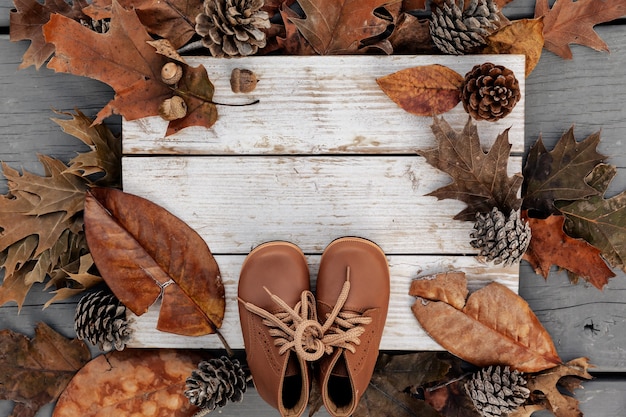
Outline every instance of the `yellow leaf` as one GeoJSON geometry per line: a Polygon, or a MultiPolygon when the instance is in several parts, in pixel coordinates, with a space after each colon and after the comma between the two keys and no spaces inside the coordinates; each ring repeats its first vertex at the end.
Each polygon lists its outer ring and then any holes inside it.
{"type": "Polygon", "coordinates": [[[487,39],[487,45],[482,53],[491,54],[524,54],[526,57],[525,69],[526,77],[531,73],[537,64],[540,58],[544,44],[543,25],[543,18],[537,19],[525,19],[517,20],[492,34],[487,39]]]}

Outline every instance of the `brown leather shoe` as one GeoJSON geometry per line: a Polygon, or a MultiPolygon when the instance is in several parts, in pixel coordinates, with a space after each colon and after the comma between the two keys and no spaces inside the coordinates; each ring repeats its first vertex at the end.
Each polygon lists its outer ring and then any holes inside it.
{"type": "Polygon", "coordinates": [[[319,375],[323,401],[330,415],[337,417],[350,416],[355,410],[361,397],[369,384],[377,359],[379,346],[387,314],[390,291],[390,281],[389,270],[385,254],[375,243],[361,238],[348,237],[335,240],[326,248],[321,258],[316,291],[318,317],[324,328],[324,341],[328,352],[332,346],[332,352],[323,356],[319,363],[319,375]]]}
{"type": "MultiPolygon", "coordinates": [[[[305,356],[312,353],[307,345],[313,338],[310,333],[310,323],[314,323],[314,327],[321,328],[316,320],[314,299],[311,292],[307,262],[301,250],[295,245],[285,242],[268,242],[257,247],[248,255],[242,267],[238,290],[240,320],[248,363],[258,394],[269,404],[278,410],[282,416],[297,417],[303,413],[308,403],[311,377],[305,356]]],[[[323,347],[317,357],[321,356],[323,347]]]]}

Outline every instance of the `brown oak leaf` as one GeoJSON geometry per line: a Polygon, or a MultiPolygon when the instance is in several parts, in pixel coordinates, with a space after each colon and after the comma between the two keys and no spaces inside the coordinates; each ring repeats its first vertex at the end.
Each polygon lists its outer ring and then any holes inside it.
{"type": "MultiPolygon", "coordinates": [[[[375,13],[376,9],[385,7],[390,3],[386,0],[298,0],[306,16],[305,18],[288,18],[293,22],[304,37],[308,41],[318,54],[323,55],[356,53],[362,45],[362,40],[381,35],[391,23],[384,15],[375,13]]],[[[395,7],[398,11],[400,7],[395,7]]]]}
{"type": "Polygon", "coordinates": [[[523,208],[541,213],[542,217],[560,213],[553,203],[557,200],[576,200],[600,193],[584,180],[595,166],[605,160],[605,156],[596,151],[601,137],[599,132],[592,134],[582,141],[577,143],[572,126],[560,139],[551,151],[547,151],[541,136],[528,152],[526,163],[523,169],[524,181],[522,186],[523,208]]]}
{"type": "Polygon", "coordinates": [[[626,16],[626,3],[622,0],[557,0],[550,10],[548,0],[536,0],[535,17],[544,16],[544,26],[545,48],[565,59],[571,59],[573,55],[568,44],[577,44],[584,45],[599,51],[608,51],[608,46],[592,28],[597,24],[606,22],[626,16]]]}
{"type": "Polygon", "coordinates": [[[218,266],[207,245],[199,235],[185,223],[162,207],[143,198],[110,188],[94,188],[86,195],[84,216],[86,236],[91,253],[100,273],[113,293],[136,315],[144,314],[157,299],[162,299],[157,329],[165,332],[193,336],[215,333],[222,323],[225,306],[224,289],[218,266]]]}
{"type": "Polygon", "coordinates": [[[21,69],[34,65],[38,70],[53,53],[55,49],[53,44],[46,42],[42,30],[43,25],[48,22],[52,14],[60,14],[66,16],[71,19],[77,20],[85,16],[80,10],[87,5],[86,1],[80,0],[72,2],[72,6],[64,0],[45,0],[43,4],[35,0],[14,0],[15,10],[10,12],[10,41],[30,40],[31,44],[23,56],[23,60],[19,67],[21,69]]]}
{"type": "Polygon", "coordinates": [[[159,417],[191,417],[200,410],[191,404],[185,394],[185,381],[200,361],[206,358],[198,351],[163,349],[127,349],[123,351],[116,351],[99,356],[89,362],[74,376],[61,395],[56,405],[53,417],[132,416],[137,415],[159,417]]]}
{"type": "Polygon", "coordinates": [[[277,37],[276,40],[278,45],[282,50],[283,53],[289,55],[314,55],[317,53],[301,34],[291,19],[298,18],[299,16],[296,12],[287,6],[283,5],[280,10],[280,14],[284,23],[285,37],[277,37]]]}
{"type": "Polygon", "coordinates": [[[383,92],[402,108],[410,113],[422,116],[431,116],[447,112],[456,106],[460,100],[460,90],[464,77],[448,67],[437,64],[421,66],[406,69],[387,75],[376,80],[383,92]]]}
{"type": "Polygon", "coordinates": [[[471,294],[462,308],[458,308],[436,298],[426,299],[432,292],[413,291],[409,294],[418,297],[412,307],[412,311],[422,327],[434,340],[451,353],[472,364],[482,367],[496,364],[507,365],[522,372],[536,372],[556,366],[561,362],[550,336],[534,314],[525,300],[503,285],[493,282],[471,294]]]}
{"type": "Polygon", "coordinates": [[[0,330],[0,365],[2,369],[0,373],[0,400],[13,400],[16,404],[11,415],[17,417],[33,417],[42,406],[57,399],[69,382],[72,377],[91,357],[89,349],[83,342],[76,339],[67,339],[44,323],[39,323],[35,329],[35,337],[31,339],[21,334],[8,330],[0,330]]]}
{"type": "Polygon", "coordinates": [[[202,66],[192,67],[180,62],[183,69],[183,77],[175,89],[161,81],[160,74],[161,68],[170,59],[155,50],[148,42],[153,41],[133,10],[125,10],[119,3],[113,2],[112,13],[110,30],[104,34],[98,34],[69,19],[59,15],[53,15],[43,29],[46,40],[55,44],[56,53],[47,66],[58,72],[65,72],[97,79],[111,86],[115,91],[115,96],[98,114],[94,123],[99,124],[107,117],[113,114],[121,114],[128,120],[159,115],[159,107],[164,100],[171,97],[175,93],[183,97],[187,106],[187,116],[169,123],[167,135],[188,126],[212,126],[218,117],[216,107],[212,102],[214,88],[202,66]]]}
{"type": "Polygon", "coordinates": [[[408,13],[403,13],[398,19],[393,32],[389,37],[389,41],[395,54],[432,54],[436,51],[430,34],[429,19],[421,19],[408,13]]]}
{"type": "Polygon", "coordinates": [[[507,171],[509,156],[511,145],[508,139],[508,129],[499,135],[491,148],[486,153],[481,147],[476,124],[469,118],[462,132],[454,130],[444,119],[435,117],[431,128],[437,140],[437,147],[432,149],[420,150],[417,153],[425,158],[429,164],[447,173],[453,178],[453,182],[428,194],[439,199],[451,198],[467,203],[467,207],[456,215],[453,219],[469,221],[475,220],[477,212],[487,213],[494,207],[498,207],[501,211],[508,213],[519,208],[521,200],[516,196],[524,178],[519,174],[509,177],[507,171]]]}
{"type": "Polygon", "coordinates": [[[561,215],[552,215],[545,219],[529,218],[527,213],[524,209],[521,216],[529,223],[532,232],[530,244],[523,258],[531,264],[537,274],[541,274],[547,280],[552,264],[560,267],[588,281],[597,288],[602,289],[607,283],[610,278],[616,276],[607,265],[600,255],[600,250],[581,239],[575,239],[567,235],[563,229],[565,217],[561,215]]]}

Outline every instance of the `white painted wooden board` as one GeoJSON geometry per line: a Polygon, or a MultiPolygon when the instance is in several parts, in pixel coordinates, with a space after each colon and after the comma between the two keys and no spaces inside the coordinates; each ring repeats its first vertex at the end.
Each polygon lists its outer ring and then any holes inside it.
{"type": "MultiPolygon", "coordinates": [[[[123,123],[123,150],[125,154],[303,154],[401,153],[410,154],[416,149],[432,146],[431,118],[411,115],[399,107],[383,93],[376,82],[377,78],[408,68],[435,63],[448,66],[464,76],[474,65],[489,62],[504,65],[515,72],[523,97],[509,116],[497,122],[479,122],[485,146],[490,145],[499,133],[510,127],[509,133],[513,152],[523,152],[524,138],[524,112],[525,100],[524,55],[429,56],[314,56],[304,57],[282,56],[251,57],[227,59],[201,57],[187,59],[192,66],[203,64],[215,86],[214,101],[225,103],[243,103],[258,99],[259,103],[252,106],[238,107],[218,106],[218,120],[212,128],[192,127],[165,138],[167,122],[157,116],[123,123]],[[260,81],[254,91],[249,94],[236,94],[231,91],[230,76],[233,68],[245,68],[254,71],[260,81]]],[[[451,123],[462,126],[468,118],[460,104],[444,115],[451,123]]]]}

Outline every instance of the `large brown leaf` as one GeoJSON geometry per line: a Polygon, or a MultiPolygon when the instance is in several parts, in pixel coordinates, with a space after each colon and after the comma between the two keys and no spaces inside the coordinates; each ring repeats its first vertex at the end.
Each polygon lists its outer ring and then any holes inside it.
{"type": "Polygon", "coordinates": [[[224,290],[218,266],[204,240],[184,222],[160,206],[140,197],[128,194],[116,189],[97,188],[86,194],[84,216],[86,236],[91,253],[100,273],[115,295],[135,314],[142,315],[161,296],[162,301],[157,330],[192,336],[214,333],[221,325],[225,306],[224,290]]]}
{"type": "MultiPolygon", "coordinates": [[[[459,309],[437,299],[427,300],[419,297],[413,305],[412,311],[425,331],[436,341],[451,353],[475,365],[483,367],[495,364],[506,365],[523,372],[536,372],[550,368],[561,363],[551,338],[525,301],[519,296],[501,284],[493,282],[470,295],[463,308],[459,309]]],[[[418,297],[428,296],[432,291],[425,293],[414,291],[409,294],[418,297]]]]}
{"type": "Polygon", "coordinates": [[[601,289],[607,284],[610,277],[616,276],[607,265],[600,255],[600,250],[581,239],[575,239],[567,235],[563,229],[565,217],[561,215],[551,215],[545,219],[529,218],[526,211],[522,211],[522,216],[530,225],[532,232],[530,244],[523,258],[531,264],[537,274],[541,274],[547,280],[552,264],[558,266],[588,281],[597,288],[601,289]]]}
{"type": "Polygon", "coordinates": [[[157,350],[127,349],[101,355],[91,361],[76,374],[60,397],[54,410],[53,417],[140,416],[167,417],[185,417],[194,415],[199,409],[191,404],[184,394],[186,379],[203,358],[201,353],[197,351],[162,349],[157,350]]]}
{"type": "Polygon", "coordinates": [[[47,403],[55,400],[67,385],[72,377],[90,358],[90,352],[86,345],[77,339],[68,339],[56,332],[44,323],[39,323],[35,330],[35,337],[32,339],[9,330],[0,330],[0,400],[11,400],[17,403],[11,415],[13,417],[33,417],[39,408],[47,403]]]}
{"type": "Polygon", "coordinates": [[[388,0],[297,0],[306,15],[305,19],[290,18],[318,54],[323,55],[354,53],[362,46],[360,42],[365,39],[380,35],[386,30],[390,21],[374,13],[375,9],[386,6],[389,2],[388,0]]]}
{"type": "Polygon", "coordinates": [[[584,45],[599,51],[608,51],[608,46],[592,28],[597,24],[606,22],[626,16],[626,3],[622,0],[557,0],[550,9],[547,0],[536,0],[535,17],[544,16],[544,26],[545,48],[566,59],[572,59],[572,52],[568,44],[577,44],[584,45]]]}
{"type": "Polygon", "coordinates": [[[448,111],[455,107],[460,101],[460,88],[464,79],[462,75],[444,65],[435,64],[431,65],[415,67],[399,71],[377,79],[376,81],[382,90],[397,104],[407,112],[421,116],[431,116],[440,114],[448,111]]]}
{"type": "Polygon", "coordinates": [[[523,179],[518,173],[509,178],[507,169],[511,145],[508,140],[508,129],[498,136],[490,150],[485,153],[482,148],[476,125],[469,118],[462,132],[454,130],[444,119],[435,117],[431,128],[437,140],[437,147],[432,149],[418,150],[418,154],[424,157],[429,164],[447,173],[453,178],[453,182],[428,194],[439,199],[451,198],[467,203],[467,207],[455,216],[456,220],[474,221],[477,213],[488,213],[494,206],[506,213],[518,209],[521,201],[517,196],[518,191],[523,179]]]}

